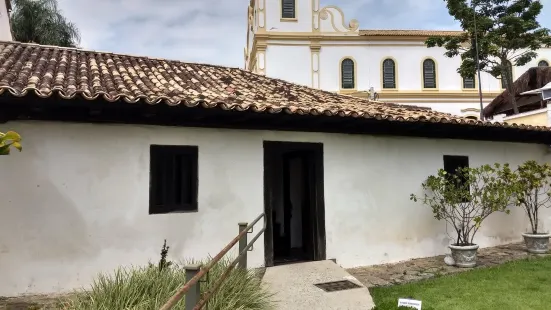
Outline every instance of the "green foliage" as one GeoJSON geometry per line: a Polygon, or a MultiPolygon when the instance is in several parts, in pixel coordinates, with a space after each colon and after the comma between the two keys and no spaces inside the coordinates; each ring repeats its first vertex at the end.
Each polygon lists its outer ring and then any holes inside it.
{"type": "Polygon", "coordinates": [[[158,267],[160,271],[161,271],[166,268],[171,266],[172,264],[172,262],[168,261],[167,260],[168,251],[170,247],[166,245],[166,240],[165,238],[163,246],[161,250],[161,258],[158,264],[158,267]]]}
{"type": "Polygon", "coordinates": [[[483,221],[491,214],[498,211],[509,213],[507,207],[511,202],[512,188],[508,185],[513,177],[513,173],[508,164],[494,164],[493,166],[485,165],[475,168],[460,168],[453,174],[449,174],[441,168],[437,174],[429,176],[422,186],[424,193],[422,197],[418,197],[414,194],[409,198],[414,201],[420,201],[431,208],[436,219],[445,221],[453,227],[456,233],[455,245],[473,245],[473,240],[483,221]]]}
{"type": "Polygon", "coordinates": [[[549,29],[541,27],[537,20],[543,6],[541,2],[536,0],[444,0],[447,4],[449,14],[461,23],[461,27],[466,33],[460,36],[451,36],[431,37],[425,42],[428,47],[443,47],[447,50],[445,56],[450,57],[461,56],[462,63],[458,71],[462,77],[474,77],[476,72],[476,47],[474,43],[475,33],[478,43],[480,69],[497,78],[505,78],[505,84],[509,92],[515,113],[518,113],[514,93],[510,65],[523,66],[538,56],[536,51],[543,46],[551,47],[551,38],[549,34],[549,29]]]}
{"type": "Polygon", "coordinates": [[[80,34],[75,24],[67,20],[61,13],[57,0],[12,0],[13,8],[10,19],[14,40],[22,42],[69,47],[76,47],[80,40],[80,34]]]}
{"type": "MultiPolygon", "coordinates": [[[[158,310],[186,281],[184,265],[202,263],[191,260],[181,264],[175,264],[166,260],[169,247],[164,242],[161,258],[157,266],[150,264],[146,267],[120,267],[111,274],[101,274],[96,277],[90,289],[77,293],[75,297],[61,303],[59,308],[77,310],[108,310],[117,309],[140,310],[158,310]]],[[[209,301],[207,305],[209,310],[256,310],[273,309],[271,296],[261,284],[261,280],[255,271],[249,270],[233,269],[224,283],[209,301]]],[[[202,292],[211,289],[222,274],[231,263],[231,259],[222,259],[209,273],[200,283],[202,292]]],[[[184,309],[185,300],[181,300],[173,309],[184,309]]]]}
{"type": "Polygon", "coordinates": [[[530,160],[520,165],[514,174],[511,180],[511,184],[515,198],[516,205],[523,208],[527,215],[530,221],[532,233],[534,234],[541,233],[538,231],[539,217],[539,210],[543,207],[549,208],[551,205],[551,167],[548,163],[541,164],[533,160],[530,160]]]}
{"type": "Polygon", "coordinates": [[[20,143],[21,141],[21,136],[17,133],[13,131],[9,131],[5,133],[0,133],[0,155],[9,155],[11,147],[13,147],[20,151],[22,150],[22,147],[20,143]]]}

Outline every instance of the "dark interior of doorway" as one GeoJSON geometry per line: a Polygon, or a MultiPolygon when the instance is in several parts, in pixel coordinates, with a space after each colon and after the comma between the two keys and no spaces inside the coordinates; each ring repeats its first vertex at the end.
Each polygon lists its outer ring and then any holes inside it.
{"type": "Polygon", "coordinates": [[[268,222],[265,239],[266,266],[325,259],[325,219],[323,189],[323,145],[319,143],[280,142],[266,141],[264,145],[265,169],[265,210],[268,222]]]}

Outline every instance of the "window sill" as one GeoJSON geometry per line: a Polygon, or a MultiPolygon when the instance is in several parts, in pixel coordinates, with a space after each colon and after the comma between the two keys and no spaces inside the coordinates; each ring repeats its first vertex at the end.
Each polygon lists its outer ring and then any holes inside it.
{"type": "Polygon", "coordinates": [[[155,215],[172,214],[177,214],[194,213],[198,213],[198,210],[177,210],[173,211],[162,212],[148,213],[151,215],[155,215]]]}
{"type": "Polygon", "coordinates": [[[283,22],[298,22],[298,19],[296,18],[281,18],[280,21],[283,22]]]}
{"type": "Polygon", "coordinates": [[[350,94],[358,92],[357,89],[341,89],[337,92],[340,94],[350,94]]]}

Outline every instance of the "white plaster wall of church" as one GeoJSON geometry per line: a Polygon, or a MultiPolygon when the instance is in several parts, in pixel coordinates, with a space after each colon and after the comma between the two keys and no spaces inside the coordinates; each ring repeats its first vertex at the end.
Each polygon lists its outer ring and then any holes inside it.
{"type": "Polygon", "coordinates": [[[303,1],[296,1],[296,18],[292,20],[288,20],[282,19],[281,10],[281,0],[265,0],[266,6],[266,30],[276,32],[312,32],[312,0],[303,1]]]}
{"type": "Polygon", "coordinates": [[[527,64],[523,66],[514,67],[514,75],[516,79],[530,68],[533,67],[537,67],[540,61],[544,61],[551,65],[551,48],[543,48],[537,51],[538,55],[531,61],[527,64]]]}
{"type": "MultiPolygon", "coordinates": [[[[266,51],[266,75],[272,78],[277,78],[301,85],[312,87],[312,59],[309,45],[302,44],[302,45],[289,46],[277,45],[269,45],[266,51]]],[[[301,42],[296,43],[301,45],[301,42]]]]}
{"type": "MultiPolygon", "coordinates": [[[[351,57],[356,61],[357,71],[357,90],[367,91],[371,85],[377,91],[382,91],[381,73],[383,60],[389,57],[395,59],[397,74],[397,86],[399,91],[421,91],[423,86],[422,81],[422,62],[427,58],[433,58],[437,65],[437,91],[462,91],[462,79],[456,70],[460,63],[458,59],[451,59],[444,56],[444,50],[437,48],[428,48],[424,46],[414,46],[408,45],[402,46],[390,45],[363,45],[354,46],[349,43],[345,46],[322,46],[320,56],[321,88],[334,91],[339,90],[339,79],[340,61],[346,57],[351,57]]],[[[483,72],[482,77],[482,90],[487,92],[500,90],[500,85],[498,80],[483,72]]],[[[394,42],[400,45],[401,42],[394,42]]]]}
{"type": "MultiPolygon", "coordinates": [[[[1,158],[0,169],[5,177],[0,180],[0,194],[3,204],[0,219],[0,296],[28,293],[44,293],[69,290],[88,285],[96,272],[108,272],[120,265],[142,265],[158,259],[161,244],[165,238],[170,246],[169,259],[200,258],[215,254],[237,234],[237,222],[250,221],[263,211],[263,140],[324,143],[324,175],[326,220],[327,258],[334,258],[345,267],[382,263],[446,253],[449,241],[444,223],[434,220],[428,207],[408,200],[411,193],[421,194],[420,184],[427,176],[443,166],[442,155],[467,155],[472,166],[485,163],[506,162],[517,164],[528,159],[542,159],[547,148],[540,145],[357,135],[318,133],[233,130],[128,125],[82,124],[25,121],[6,123],[3,128],[20,132],[24,139],[24,151],[1,158]],[[149,144],[197,145],[199,149],[199,211],[195,213],[148,215],[149,163],[149,144]]],[[[519,240],[528,223],[522,213],[517,210],[510,215],[496,214],[487,220],[475,241],[483,247],[519,240]]],[[[263,265],[263,242],[261,238],[249,256],[250,267],[263,265]]],[[[543,216],[545,229],[550,229],[551,219],[548,212],[543,216]]]]}

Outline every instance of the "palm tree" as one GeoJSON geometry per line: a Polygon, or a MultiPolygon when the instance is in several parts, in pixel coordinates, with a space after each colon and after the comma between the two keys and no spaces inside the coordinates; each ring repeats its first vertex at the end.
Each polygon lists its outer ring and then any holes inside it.
{"type": "Polygon", "coordinates": [[[80,34],[75,24],[67,20],[61,13],[58,7],[57,0],[11,0],[13,4],[13,10],[11,14],[10,21],[14,40],[21,42],[30,42],[39,44],[69,47],[76,47],[80,41],[80,34]]]}

